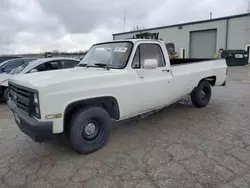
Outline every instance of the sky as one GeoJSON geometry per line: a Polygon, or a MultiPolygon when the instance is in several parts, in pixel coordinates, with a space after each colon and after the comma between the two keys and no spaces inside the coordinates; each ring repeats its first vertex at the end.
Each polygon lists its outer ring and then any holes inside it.
{"type": "Polygon", "coordinates": [[[89,49],[94,43],[112,40],[112,34],[126,31],[130,31],[137,25],[147,28],[200,20],[208,19],[211,11],[213,14],[213,18],[244,13],[248,12],[248,0],[153,0],[125,0],[121,1],[117,0],[0,0],[0,54],[39,53],[55,50],[71,52],[74,51],[84,51],[89,49]],[[126,25],[124,26],[125,6],[126,8],[126,25]]]}

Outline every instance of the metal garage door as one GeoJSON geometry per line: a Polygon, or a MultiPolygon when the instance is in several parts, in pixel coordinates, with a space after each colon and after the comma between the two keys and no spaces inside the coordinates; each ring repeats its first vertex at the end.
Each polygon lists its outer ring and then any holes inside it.
{"type": "Polygon", "coordinates": [[[216,53],[216,46],[217,30],[209,30],[205,31],[200,31],[190,32],[190,57],[193,58],[213,58],[215,53],[216,53]]]}

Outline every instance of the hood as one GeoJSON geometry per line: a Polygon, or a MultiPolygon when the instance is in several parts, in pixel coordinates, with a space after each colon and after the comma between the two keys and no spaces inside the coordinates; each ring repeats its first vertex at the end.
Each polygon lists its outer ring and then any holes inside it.
{"type": "Polygon", "coordinates": [[[112,74],[117,73],[118,69],[112,69],[108,70],[103,68],[93,68],[79,67],[75,67],[75,68],[60,70],[49,71],[37,73],[21,74],[17,75],[10,79],[9,80],[19,85],[21,85],[32,88],[37,89],[40,87],[46,86],[52,84],[75,80],[87,78],[102,76],[106,74],[112,74]]]}

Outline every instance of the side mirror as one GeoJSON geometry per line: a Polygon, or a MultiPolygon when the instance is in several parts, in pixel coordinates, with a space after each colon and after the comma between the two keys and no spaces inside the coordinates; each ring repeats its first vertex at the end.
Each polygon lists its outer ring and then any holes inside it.
{"type": "Polygon", "coordinates": [[[158,66],[158,61],[155,59],[147,59],[143,61],[145,62],[144,63],[143,68],[146,69],[156,69],[158,66]]]}
{"type": "Polygon", "coordinates": [[[37,69],[33,69],[29,72],[31,73],[38,72],[38,70],[37,69]]]}

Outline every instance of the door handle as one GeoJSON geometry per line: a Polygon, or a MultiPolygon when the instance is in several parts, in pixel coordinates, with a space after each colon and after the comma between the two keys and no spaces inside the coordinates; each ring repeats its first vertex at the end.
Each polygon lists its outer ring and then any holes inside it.
{"type": "Polygon", "coordinates": [[[163,69],[162,72],[170,72],[170,69],[163,69]]]}
{"type": "Polygon", "coordinates": [[[144,78],[143,72],[139,70],[136,71],[140,79],[141,77],[141,79],[144,78]]]}

